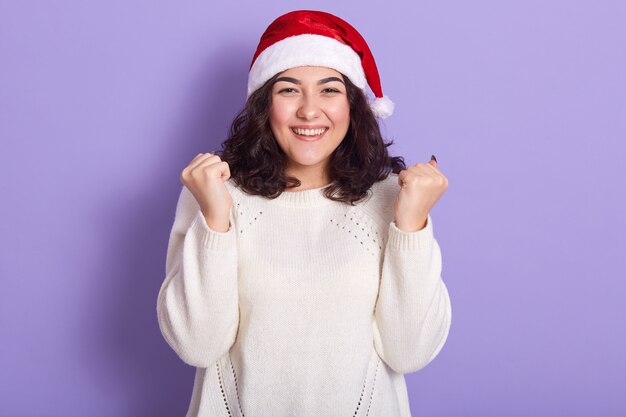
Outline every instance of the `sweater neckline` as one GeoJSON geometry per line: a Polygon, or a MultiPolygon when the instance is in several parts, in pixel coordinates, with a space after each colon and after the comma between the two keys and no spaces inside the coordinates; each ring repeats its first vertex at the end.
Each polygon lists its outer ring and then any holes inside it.
{"type": "Polygon", "coordinates": [[[324,185],[326,186],[298,191],[284,191],[277,197],[269,201],[279,205],[293,207],[310,207],[324,205],[333,203],[335,200],[328,199],[324,194],[324,189],[330,186],[331,184],[324,185]]]}

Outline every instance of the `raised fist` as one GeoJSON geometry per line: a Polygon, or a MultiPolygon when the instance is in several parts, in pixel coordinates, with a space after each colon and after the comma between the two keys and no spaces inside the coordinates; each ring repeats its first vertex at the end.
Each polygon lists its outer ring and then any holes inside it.
{"type": "Polygon", "coordinates": [[[196,199],[201,209],[209,228],[219,232],[226,232],[229,228],[229,215],[232,204],[232,198],[224,182],[230,178],[230,171],[228,163],[222,160],[219,156],[212,153],[199,153],[183,170],[180,177],[181,182],[186,186],[196,199]]]}

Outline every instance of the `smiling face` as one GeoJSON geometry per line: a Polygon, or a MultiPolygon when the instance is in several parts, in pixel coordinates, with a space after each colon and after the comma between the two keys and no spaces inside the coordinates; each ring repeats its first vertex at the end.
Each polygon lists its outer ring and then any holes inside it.
{"type": "Polygon", "coordinates": [[[270,127],[278,144],[288,158],[287,174],[312,183],[327,182],[326,168],[331,155],[343,140],[350,126],[350,108],[345,85],[341,74],[333,69],[322,67],[303,66],[289,69],[280,74],[274,83],[271,94],[270,127]]]}

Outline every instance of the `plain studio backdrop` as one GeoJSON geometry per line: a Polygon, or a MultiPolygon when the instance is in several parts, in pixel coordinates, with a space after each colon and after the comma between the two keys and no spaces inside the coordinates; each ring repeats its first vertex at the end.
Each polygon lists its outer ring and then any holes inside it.
{"type": "Polygon", "coordinates": [[[157,324],[156,297],[164,276],[166,246],[180,187],[179,172],[198,153],[218,149],[236,112],[244,105],[248,66],[262,31],[276,16],[294,9],[322,9],[348,20],[365,36],[378,63],[384,92],[396,103],[396,111],[382,126],[386,138],[395,140],[391,154],[404,156],[407,163],[427,162],[434,153],[450,186],[431,213],[443,260],[443,277],[450,291],[453,316],[449,339],[438,357],[423,370],[406,376],[413,416],[626,416],[625,316],[626,268],[626,4],[622,1],[502,1],[334,2],[69,1],[0,1],[0,254],[0,416],[34,416],[184,416],[191,394],[194,369],[181,361],[163,340],[157,324]]]}

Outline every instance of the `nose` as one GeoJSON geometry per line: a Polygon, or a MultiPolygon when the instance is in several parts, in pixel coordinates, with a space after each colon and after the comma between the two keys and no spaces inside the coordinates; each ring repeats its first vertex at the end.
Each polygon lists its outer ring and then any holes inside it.
{"type": "Polygon", "coordinates": [[[320,114],[320,107],[318,102],[316,98],[309,94],[304,94],[301,99],[299,107],[296,116],[302,119],[311,120],[317,118],[320,114]]]}

